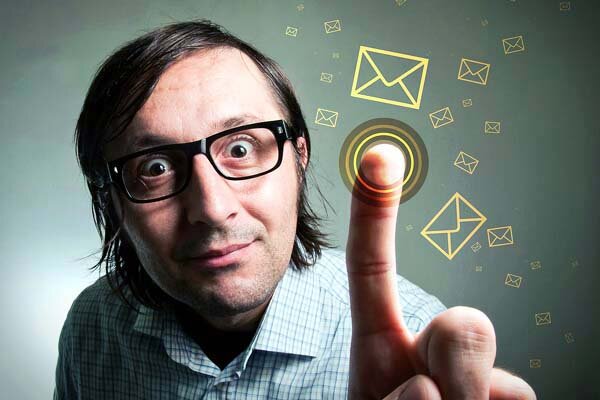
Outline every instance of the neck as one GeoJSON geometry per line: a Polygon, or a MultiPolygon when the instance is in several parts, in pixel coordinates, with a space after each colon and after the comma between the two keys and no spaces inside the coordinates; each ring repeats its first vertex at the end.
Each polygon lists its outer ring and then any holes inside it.
{"type": "Polygon", "coordinates": [[[212,334],[216,335],[223,334],[254,334],[258,328],[261,320],[272,297],[269,297],[263,304],[251,310],[231,316],[222,316],[204,315],[198,312],[191,307],[183,303],[179,303],[174,306],[174,312],[181,324],[188,329],[193,328],[193,331],[204,334],[212,334]]]}

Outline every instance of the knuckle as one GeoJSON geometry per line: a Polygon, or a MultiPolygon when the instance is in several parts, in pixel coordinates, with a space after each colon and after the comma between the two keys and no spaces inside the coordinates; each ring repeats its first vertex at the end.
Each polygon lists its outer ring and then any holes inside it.
{"type": "Polygon", "coordinates": [[[436,342],[451,350],[473,353],[495,353],[496,349],[496,338],[494,329],[492,323],[486,315],[482,312],[473,308],[465,307],[460,306],[449,309],[444,314],[434,321],[436,323],[435,332],[432,337],[432,346],[436,342]]]}

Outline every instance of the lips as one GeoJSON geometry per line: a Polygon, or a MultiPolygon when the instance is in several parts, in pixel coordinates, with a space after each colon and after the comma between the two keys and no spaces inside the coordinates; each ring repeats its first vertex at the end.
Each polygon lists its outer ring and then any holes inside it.
{"type": "Polygon", "coordinates": [[[252,243],[250,242],[247,243],[230,245],[219,249],[210,250],[200,255],[201,256],[191,257],[194,259],[200,259],[211,258],[225,255],[233,252],[239,249],[246,247],[252,243]]]}
{"type": "Polygon", "coordinates": [[[239,264],[249,253],[251,246],[254,242],[253,241],[247,243],[235,244],[207,251],[198,256],[190,258],[185,262],[195,267],[202,268],[218,268],[233,264],[239,264]]]}

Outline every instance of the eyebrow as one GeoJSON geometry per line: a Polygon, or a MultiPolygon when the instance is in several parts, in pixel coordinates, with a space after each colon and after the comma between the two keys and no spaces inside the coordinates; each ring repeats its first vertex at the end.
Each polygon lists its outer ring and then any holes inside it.
{"type": "MultiPolygon", "coordinates": [[[[173,143],[173,139],[153,132],[144,131],[132,140],[127,147],[129,151],[136,151],[158,146],[165,145],[173,143]]],[[[209,126],[214,130],[213,134],[239,126],[259,121],[258,117],[252,114],[245,113],[243,114],[227,118],[219,121],[214,122],[209,126]]]]}

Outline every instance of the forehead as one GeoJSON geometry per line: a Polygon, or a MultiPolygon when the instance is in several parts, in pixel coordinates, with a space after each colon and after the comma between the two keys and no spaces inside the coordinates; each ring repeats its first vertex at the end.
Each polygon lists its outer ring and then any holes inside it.
{"type": "Polygon", "coordinates": [[[145,104],[136,114],[132,122],[120,137],[107,145],[107,153],[114,158],[147,147],[151,144],[180,143],[193,141],[231,127],[247,123],[283,118],[283,114],[272,89],[263,74],[249,57],[237,49],[227,48],[219,48],[196,52],[173,64],[162,74],[145,104]]]}

